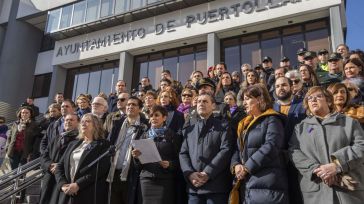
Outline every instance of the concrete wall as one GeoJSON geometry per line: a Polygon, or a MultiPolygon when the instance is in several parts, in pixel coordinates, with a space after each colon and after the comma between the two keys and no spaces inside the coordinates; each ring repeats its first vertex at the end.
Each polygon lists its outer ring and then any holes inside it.
{"type": "Polygon", "coordinates": [[[0,24],[8,22],[11,8],[12,0],[1,0],[0,3],[0,24]]]}
{"type": "Polygon", "coordinates": [[[8,25],[6,31],[0,59],[0,80],[2,85],[0,87],[0,101],[8,103],[14,106],[20,105],[26,98],[26,97],[31,95],[33,86],[35,66],[43,34],[40,30],[22,21],[16,20],[17,9],[19,4],[19,0],[13,0],[13,3],[8,25]]]}
{"type": "Polygon", "coordinates": [[[49,50],[51,51],[42,52],[38,54],[37,61],[36,63],[34,75],[36,75],[48,73],[52,72],[53,70],[52,62],[53,50],[49,50]]]}
{"type": "Polygon", "coordinates": [[[66,4],[78,1],[79,0],[21,0],[20,2],[19,9],[17,14],[17,18],[20,18],[39,13],[58,7],[59,7],[66,4]]]}

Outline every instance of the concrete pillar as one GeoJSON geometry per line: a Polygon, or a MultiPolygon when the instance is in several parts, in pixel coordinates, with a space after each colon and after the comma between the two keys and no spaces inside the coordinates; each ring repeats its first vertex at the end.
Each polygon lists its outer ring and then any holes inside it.
{"type": "Polygon", "coordinates": [[[48,105],[50,105],[54,100],[54,96],[59,92],[64,93],[64,91],[66,83],[67,71],[66,69],[59,66],[53,66],[53,70],[50,88],[48,99],[48,105]]]}
{"type": "Polygon", "coordinates": [[[342,44],[345,42],[344,39],[343,29],[341,16],[340,11],[340,6],[334,6],[329,9],[330,13],[330,17],[331,33],[331,45],[333,50],[335,51],[335,48],[338,46],[336,45],[342,44]]]}
{"type": "Polygon", "coordinates": [[[207,37],[207,67],[213,66],[216,64],[220,62],[220,40],[218,37],[216,33],[209,33],[207,37]]]}
{"type": "Polygon", "coordinates": [[[132,84],[133,70],[133,63],[134,65],[133,57],[134,56],[129,53],[124,51],[120,53],[119,72],[118,80],[123,80],[126,82],[126,86],[129,93],[130,92],[132,88],[132,84]]]}
{"type": "Polygon", "coordinates": [[[0,87],[0,100],[16,107],[25,101],[26,97],[31,96],[33,87],[35,67],[41,43],[43,32],[35,27],[21,20],[16,19],[16,17],[19,5],[19,0],[13,0],[12,2],[11,9],[3,43],[1,49],[2,49],[0,57],[0,80],[2,85],[0,87]]]}

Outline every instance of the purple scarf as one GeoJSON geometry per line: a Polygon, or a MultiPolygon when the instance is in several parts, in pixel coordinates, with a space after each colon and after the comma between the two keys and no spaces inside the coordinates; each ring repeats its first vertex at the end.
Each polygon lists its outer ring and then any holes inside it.
{"type": "Polygon", "coordinates": [[[178,111],[182,113],[188,113],[191,106],[190,104],[185,105],[182,103],[178,106],[177,111],[178,111]]]}

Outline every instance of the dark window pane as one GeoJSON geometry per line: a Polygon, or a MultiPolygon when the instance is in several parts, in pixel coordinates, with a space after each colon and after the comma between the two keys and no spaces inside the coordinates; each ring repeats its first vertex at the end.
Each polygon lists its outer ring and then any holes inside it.
{"type": "Polygon", "coordinates": [[[281,42],[280,38],[276,38],[274,39],[266,40],[261,42],[262,55],[271,57],[273,61],[273,67],[275,67],[279,66],[279,62],[281,57],[281,42]]]}
{"type": "Polygon", "coordinates": [[[241,40],[243,44],[248,43],[256,42],[259,41],[259,36],[256,34],[252,34],[254,35],[243,36],[241,40]]]}
{"type": "Polygon", "coordinates": [[[234,46],[239,44],[239,39],[231,39],[227,40],[224,40],[223,43],[223,47],[227,47],[234,46]]]}
{"type": "Polygon", "coordinates": [[[100,92],[104,92],[107,96],[108,95],[114,91],[114,87],[112,85],[113,73],[113,69],[106,69],[102,70],[102,72],[100,86],[100,92]]]}
{"type": "Polygon", "coordinates": [[[78,74],[77,86],[75,92],[77,94],[73,95],[76,97],[80,95],[82,93],[87,93],[88,85],[89,73],[81,73],[83,74],[78,74]]]}
{"type": "Polygon", "coordinates": [[[86,2],[84,1],[77,3],[74,5],[74,10],[73,14],[72,25],[75,25],[83,23],[85,18],[85,10],[86,2]]]}
{"type": "Polygon", "coordinates": [[[161,79],[161,73],[163,69],[162,62],[162,60],[157,60],[153,61],[150,61],[149,63],[148,72],[148,76],[150,80],[153,87],[158,87],[160,79],[161,79]]]}
{"type": "Polygon", "coordinates": [[[326,29],[321,29],[323,30],[319,30],[308,32],[306,34],[306,38],[308,50],[317,51],[321,49],[325,49],[330,50],[329,47],[329,39],[328,30],[326,29]]]}
{"type": "Polygon", "coordinates": [[[179,62],[178,79],[183,85],[189,79],[190,75],[194,70],[194,56],[193,54],[189,54],[187,55],[183,55],[179,57],[179,62]]]}
{"type": "Polygon", "coordinates": [[[291,27],[290,27],[283,29],[283,33],[281,34],[286,35],[293,35],[291,34],[301,33],[302,31],[302,26],[293,26],[291,27]]]}
{"type": "Polygon", "coordinates": [[[234,71],[235,71],[239,70],[240,66],[240,53],[239,46],[233,46],[231,47],[226,47],[224,50],[225,58],[224,58],[229,72],[231,73],[234,71]]]}
{"type": "Polygon", "coordinates": [[[50,73],[46,74],[38,75],[34,76],[34,83],[33,87],[32,96],[35,98],[45,97],[49,95],[49,91],[51,83],[52,73],[50,73]]]}
{"type": "MultiPolygon", "coordinates": [[[[95,72],[91,72],[90,75],[88,87],[88,94],[91,94],[93,98],[94,97],[97,96],[99,92],[100,85],[100,81],[101,71],[97,71],[95,72]]],[[[107,92],[106,94],[108,94],[107,92]]]]}
{"type": "Polygon", "coordinates": [[[253,66],[254,66],[257,64],[261,63],[261,58],[260,53],[259,42],[255,42],[251,43],[243,44],[241,46],[241,59],[242,64],[246,64],[247,63],[253,66]]]}
{"type": "Polygon", "coordinates": [[[275,38],[280,36],[279,31],[277,30],[273,30],[275,31],[271,31],[263,33],[262,34],[261,36],[262,40],[270,39],[275,38]]]}
{"type": "Polygon", "coordinates": [[[171,73],[173,79],[176,79],[177,77],[177,69],[178,57],[173,57],[169,58],[164,58],[163,63],[163,69],[165,70],[169,70],[171,73]]]}
{"type": "Polygon", "coordinates": [[[182,55],[189,54],[194,52],[194,48],[192,47],[186,47],[188,48],[184,48],[180,49],[180,54],[182,55]]]}
{"type": "Polygon", "coordinates": [[[205,50],[204,52],[200,52],[196,53],[196,66],[195,70],[201,71],[204,75],[205,76],[207,76],[207,53],[205,50]]]}
{"type": "Polygon", "coordinates": [[[323,21],[319,21],[311,23],[306,24],[305,27],[306,31],[313,30],[321,29],[322,28],[326,28],[327,26],[327,24],[325,20],[321,20],[323,21]]]}
{"type": "Polygon", "coordinates": [[[113,78],[112,87],[116,87],[115,86],[119,78],[119,69],[118,65],[115,66],[117,67],[113,69],[113,78]]]}
{"type": "Polygon", "coordinates": [[[297,62],[297,57],[296,53],[298,49],[305,47],[305,44],[303,34],[295,34],[297,35],[292,35],[283,37],[283,49],[284,55],[290,59],[291,66],[292,65],[296,65],[298,61],[297,62]]]}
{"type": "Polygon", "coordinates": [[[144,77],[148,77],[148,62],[143,62],[145,63],[140,63],[140,74],[139,81],[144,77]]]}

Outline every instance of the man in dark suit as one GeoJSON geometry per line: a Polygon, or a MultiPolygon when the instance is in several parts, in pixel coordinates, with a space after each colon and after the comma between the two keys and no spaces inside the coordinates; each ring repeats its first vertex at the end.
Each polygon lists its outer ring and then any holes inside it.
{"type": "Polygon", "coordinates": [[[232,177],[229,171],[229,164],[232,154],[234,139],[229,128],[227,127],[227,123],[222,123],[222,121],[213,117],[212,114],[216,106],[214,98],[210,95],[206,94],[202,94],[198,97],[197,108],[199,119],[197,123],[191,124],[184,129],[183,134],[185,139],[181,148],[180,155],[180,162],[181,168],[188,185],[188,194],[189,204],[206,203],[227,203],[232,181],[232,177]]]}

